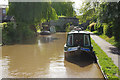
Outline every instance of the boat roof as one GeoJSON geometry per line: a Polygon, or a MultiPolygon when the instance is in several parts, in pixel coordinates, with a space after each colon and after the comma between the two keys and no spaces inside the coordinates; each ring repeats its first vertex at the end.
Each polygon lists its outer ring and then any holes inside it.
{"type": "Polygon", "coordinates": [[[87,31],[72,31],[67,34],[74,34],[78,33],[83,34],[91,34],[87,31]]]}

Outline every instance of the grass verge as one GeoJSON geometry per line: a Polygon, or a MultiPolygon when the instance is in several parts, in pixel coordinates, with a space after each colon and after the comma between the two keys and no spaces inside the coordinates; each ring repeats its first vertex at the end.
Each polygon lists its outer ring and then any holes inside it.
{"type": "Polygon", "coordinates": [[[97,35],[108,42],[114,46],[117,46],[115,47],[120,48],[120,43],[115,41],[115,39],[113,35],[110,39],[107,35],[101,34],[99,34],[98,31],[93,31],[93,33],[97,35]]]}
{"type": "Polygon", "coordinates": [[[114,37],[114,36],[110,38],[107,36],[103,34],[99,34],[98,31],[94,31],[93,33],[97,35],[111,44],[114,45],[116,44],[114,37]]]}
{"type": "Polygon", "coordinates": [[[103,71],[107,76],[108,80],[114,80],[112,79],[119,80],[120,78],[118,78],[118,74],[120,77],[120,73],[118,68],[113,62],[111,58],[107,56],[105,52],[94,42],[95,41],[91,39],[92,43],[92,44],[94,48],[93,51],[94,49],[95,53],[99,60],[100,65],[103,71]]]}

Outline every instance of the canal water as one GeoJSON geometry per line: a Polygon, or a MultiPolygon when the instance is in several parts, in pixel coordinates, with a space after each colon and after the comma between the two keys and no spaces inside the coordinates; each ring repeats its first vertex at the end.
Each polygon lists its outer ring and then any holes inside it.
{"type": "MultiPolygon", "coordinates": [[[[64,60],[64,45],[66,41],[66,33],[57,33],[55,34],[43,36],[42,35],[38,36],[37,40],[31,43],[26,43],[14,45],[6,45],[2,47],[2,77],[5,78],[103,78],[103,76],[97,64],[92,61],[89,55],[83,55],[77,56],[69,61],[64,60]]],[[[1,70],[1,66],[0,68],[1,70]]]]}

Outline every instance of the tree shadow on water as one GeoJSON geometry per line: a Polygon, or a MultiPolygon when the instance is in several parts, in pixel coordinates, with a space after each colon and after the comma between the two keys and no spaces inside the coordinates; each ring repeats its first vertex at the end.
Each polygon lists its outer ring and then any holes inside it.
{"type": "Polygon", "coordinates": [[[47,43],[49,43],[59,39],[60,38],[50,37],[37,37],[39,38],[34,38],[28,39],[18,42],[7,44],[8,45],[23,44],[21,45],[32,45],[42,43],[42,44],[47,43]]]}

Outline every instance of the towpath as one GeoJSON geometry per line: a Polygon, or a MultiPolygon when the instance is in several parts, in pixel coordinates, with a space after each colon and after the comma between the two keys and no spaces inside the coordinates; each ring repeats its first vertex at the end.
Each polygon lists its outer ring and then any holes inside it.
{"type": "Polygon", "coordinates": [[[103,39],[96,35],[91,32],[89,33],[91,33],[91,37],[95,42],[96,43],[101,47],[101,48],[108,56],[109,57],[111,58],[116,66],[119,67],[120,70],[120,62],[119,64],[120,60],[120,50],[118,49],[114,46],[109,43],[103,39]]]}

